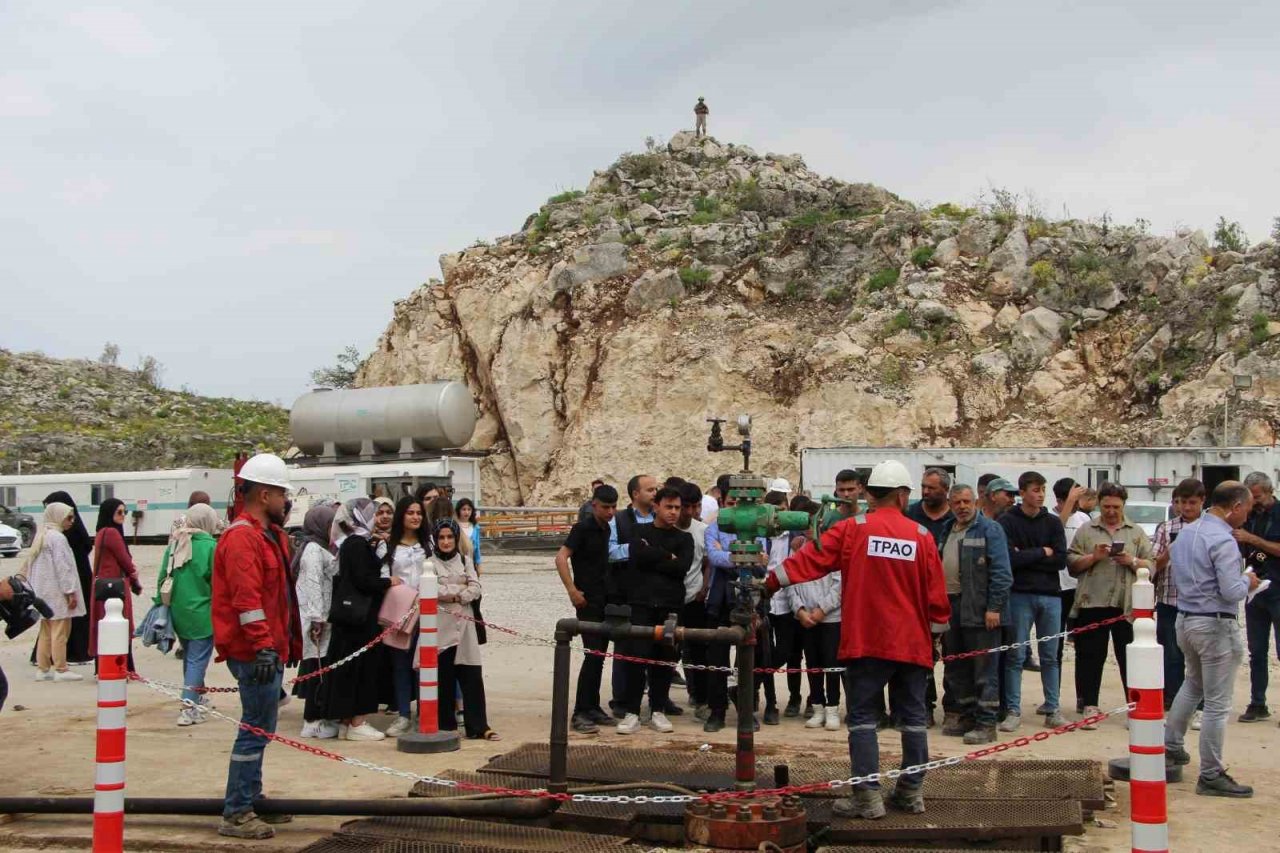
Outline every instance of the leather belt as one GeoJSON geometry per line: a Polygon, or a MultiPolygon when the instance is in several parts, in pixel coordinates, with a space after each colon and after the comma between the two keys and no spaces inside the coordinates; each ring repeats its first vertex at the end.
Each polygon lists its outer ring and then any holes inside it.
{"type": "Polygon", "coordinates": [[[1238,616],[1234,613],[1226,612],[1192,612],[1180,610],[1177,612],[1181,615],[1210,618],[1236,620],[1238,616]]]}

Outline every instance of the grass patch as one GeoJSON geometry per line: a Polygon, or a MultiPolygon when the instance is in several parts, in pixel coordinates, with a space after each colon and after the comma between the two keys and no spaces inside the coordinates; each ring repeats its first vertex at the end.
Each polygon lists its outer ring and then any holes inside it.
{"type": "Polygon", "coordinates": [[[867,284],[867,290],[871,292],[877,292],[893,286],[898,282],[900,275],[900,270],[897,268],[884,268],[872,275],[867,284]]]}
{"type": "Polygon", "coordinates": [[[911,326],[911,318],[910,313],[905,309],[900,310],[887,321],[885,325],[886,336],[892,335],[910,328],[911,326]]]}
{"type": "Polygon", "coordinates": [[[963,221],[971,217],[976,211],[972,208],[962,207],[949,202],[937,205],[931,209],[931,213],[936,217],[941,217],[963,221]]]}
{"type": "Polygon", "coordinates": [[[717,213],[709,212],[695,212],[689,219],[690,224],[699,226],[712,224],[719,221],[720,217],[717,213]]]}
{"type": "Polygon", "coordinates": [[[1216,332],[1225,331],[1231,324],[1233,320],[1235,307],[1239,296],[1224,294],[1219,295],[1209,317],[1210,326],[1216,332]]]}
{"type": "Polygon", "coordinates": [[[1055,275],[1055,271],[1053,265],[1050,261],[1041,259],[1032,264],[1030,268],[1030,272],[1033,284],[1037,289],[1047,287],[1053,283],[1055,275]]]}
{"type": "Polygon", "coordinates": [[[586,194],[582,190],[571,189],[548,198],[547,205],[553,205],[560,204],[575,200],[586,194]]]}
{"type": "Polygon", "coordinates": [[[664,157],[655,151],[642,154],[626,154],[619,158],[617,166],[629,176],[634,179],[643,180],[658,177],[662,172],[664,157]]]}
{"type": "Polygon", "coordinates": [[[1250,321],[1250,341],[1252,346],[1259,346],[1264,343],[1269,339],[1269,319],[1267,314],[1259,312],[1253,314],[1250,321]]]}
{"type": "Polygon", "coordinates": [[[682,283],[686,286],[695,289],[699,289],[707,284],[711,274],[708,268],[686,266],[679,269],[678,274],[682,283]]]}
{"type": "Polygon", "coordinates": [[[657,201],[659,197],[657,192],[653,190],[645,190],[638,194],[638,197],[640,201],[647,204],[653,204],[657,201]]]}
{"type": "Polygon", "coordinates": [[[935,248],[931,246],[919,246],[910,254],[910,259],[913,265],[922,269],[931,265],[934,257],[935,248]]]}
{"type": "Polygon", "coordinates": [[[825,302],[832,304],[842,304],[848,302],[851,294],[851,291],[848,285],[838,285],[826,289],[822,295],[825,302]]]}

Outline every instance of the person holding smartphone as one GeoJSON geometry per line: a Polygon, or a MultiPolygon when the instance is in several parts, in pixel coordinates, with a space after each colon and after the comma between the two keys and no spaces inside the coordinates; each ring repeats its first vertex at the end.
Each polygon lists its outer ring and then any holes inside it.
{"type": "MultiPolygon", "coordinates": [[[[1068,569],[1078,580],[1072,614],[1077,626],[1085,626],[1132,611],[1131,587],[1138,568],[1154,568],[1155,558],[1152,543],[1141,528],[1126,519],[1124,511],[1128,491],[1118,483],[1107,482],[1099,488],[1100,516],[1078,531],[1068,551],[1068,569]]],[[[1097,713],[1108,638],[1112,643],[1127,695],[1126,647],[1133,639],[1132,624],[1120,620],[1105,627],[1082,632],[1076,636],[1076,692],[1085,706],[1084,713],[1088,717],[1097,713]]],[[[1097,724],[1088,724],[1081,728],[1093,730],[1097,724]]]]}

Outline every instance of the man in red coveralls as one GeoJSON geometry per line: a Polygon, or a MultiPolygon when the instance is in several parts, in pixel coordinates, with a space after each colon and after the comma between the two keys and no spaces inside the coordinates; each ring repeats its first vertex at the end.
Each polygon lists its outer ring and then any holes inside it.
{"type": "MultiPolygon", "coordinates": [[[[842,615],[838,660],[846,664],[845,687],[850,716],[849,746],[853,776],[865,776],[879,771],[877,723],[884,686],[889,686],[891,710],[900,721],[904,768],[928,762],[925,693],[928,676],[932,669],[934,640],[950,627],[950,608],[941,560],[929,530],[905,516],[913,480],[903,464],[890,460],[875,466],[865,486],[874,512],[838,522],[821,537],[821,552],[809,546],[792,555],[765,582],[770,593],[782,586],[813,580],[836,570],[842,573],[842,615]]],[[[878,819],[886,813],[878,782],[856,784],[850,799],[837,801],[833,809],[839,816],[878,819]]],[[[900,776],[890,801],[896,807],[911,813],[924,813],[923,771],[900,776]]]]}
{"type": "MultiPolygon", "coordinates": [[[[225,660],[238,683],[243,723],[274,734],[284,666],[301,658],[301,624],[289,576],[290,559],[287,533],[283,529],[289,477],[284,461],[272,454],[258,454],[246,461],[238,473],[244,510],[220,537],[215,551],[212,584],[212,616],[217,660],[225,660]]],[[[268,737],[239,729],[231,754],[220,835],[248,839],[266,839],[275,835],[271,824],[289,822],[290,815],[256,815],[253,803],[262,797],[262,765],[268,737]]]]}

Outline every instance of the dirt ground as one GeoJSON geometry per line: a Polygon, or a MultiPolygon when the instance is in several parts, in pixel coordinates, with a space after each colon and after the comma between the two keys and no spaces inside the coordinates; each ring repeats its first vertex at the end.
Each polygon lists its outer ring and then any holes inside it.
{"type": "MultiPolygon", "coordinates": [[[[79,683],[34,683],[27,658],[35,638],[33,631],[16,640],[0,640],[0,660],[11,682],[10,700],[0,717],[0,741],[6,754],[0,796],[93,796],[96,685],[90,667],[77,668],[87,679],[79,683]]],[[[393,743],[308,742],[400,770],[426,774],[450,768],[473,769],[520,742],[548,739],[552,649],[492,632],[484,655],[490,724],[503,735],[502,743],[463,741],[460,751],[436,756],[412,756],[396,751],[393,743]]],[[[1233,775],[1258,789],[1253,800],[1236,801],[1199,797],[1194,795],[1194,764],[1185,782],[1169,786],[1171,848],[1178,851],[1219,851],[1229,846],[1252,851],[1280,849],[1270,822],[1280,805],[1274,768],[1280,733],[1274,722],[1244,725],[1233,722],[1226,747],[1233,775]]],[[[135,796],[221,797],[235,727],[217,719],[195,727],[176,728],[177,703],[140,685],[129,686],[128,794],[135,796]]],[[[571,612],[548,556],[489,558],[485,578],[485,619],[549,639],[556,619],[571,612]]],[[[269,748],[264,772],[267,795],[287,797],[404,797],[411,784],[402,779],[341,764],[275,744],[269,748]]],[[[215,818],[129,817],[125,844],[129,850],[296,850],[323,836],[350,818],[300,818],[278,829],[274,841],[237,843],[217,837],[215,818]]],[[[0,849],[89,849],[91,818],[39,816],[0,824],[0,849]]],[[[1094,732],[1074,732],[1004,754],[1010,757],[1114,758],[1127,754],[1127,732],[1122,719],[1108,719],[1094,732]]],[[[694,749],[707,742],[732,748],[733,726],[709,736],[688,715],[674,719],[675,732],[665,736],[647,729],[627,738],[608,730],[596,735],[570,735],[575,742],[605,742],[634,747],[647,745],[694,749]]],[[[798,719],[784,719],[781,726],[763,728],[756,741],[764,748],[843,753],[845,733],[806,730],[798,719]]],[[[1118,784],[1117,805],[1069,849],[1098,852],[1130,850],[1127,784],[1118,784]]],[[[136,665],[145,676],[180,683],[181,662],[135,644],[136,665]]],[[[136,547],[148,596],[153,590],[161,548],[136,547]]],[[[1037,676],[1029,673],[1023,684],[1028,723],[1020,734],[1034,733],[1032,709],[1041,699],[1037,676]]],[[[1105,678],[1103,709],[1124,703],[1117,669],[1111,665],[1105,678]]],[[[295,702],[281,710],[280,733],[296,736],[301,725],[301,703],[295,702]]],[[[960,739],[943,737],[933,730],[929,747],[938,756],[966,753],[960,739]]],[[[1247,667],[1242,667],[1235,689],[1236,713],[1247,703],[1247,667]]],[[[223,664],[210,666],[210,685],[234,684],[223,664]]],[[[215,707],[234,716],[239,712],[234,695],[214,696],[215,707]]],[[[898,752],[897,734],[884,733],[880,742],[886,751],[898,752]]],[[[1064,707],[1074,707],[1074,690],[1064,689],[1064,707]]],[[[144,613],[150,599],[135,601],[137,615],[144,613]]],[[[374,722],[384,729],[394,718],[380,715],[374,722]]],[[[16,561],[4,561],[0,571],[16,569],[16,561]]]]}

